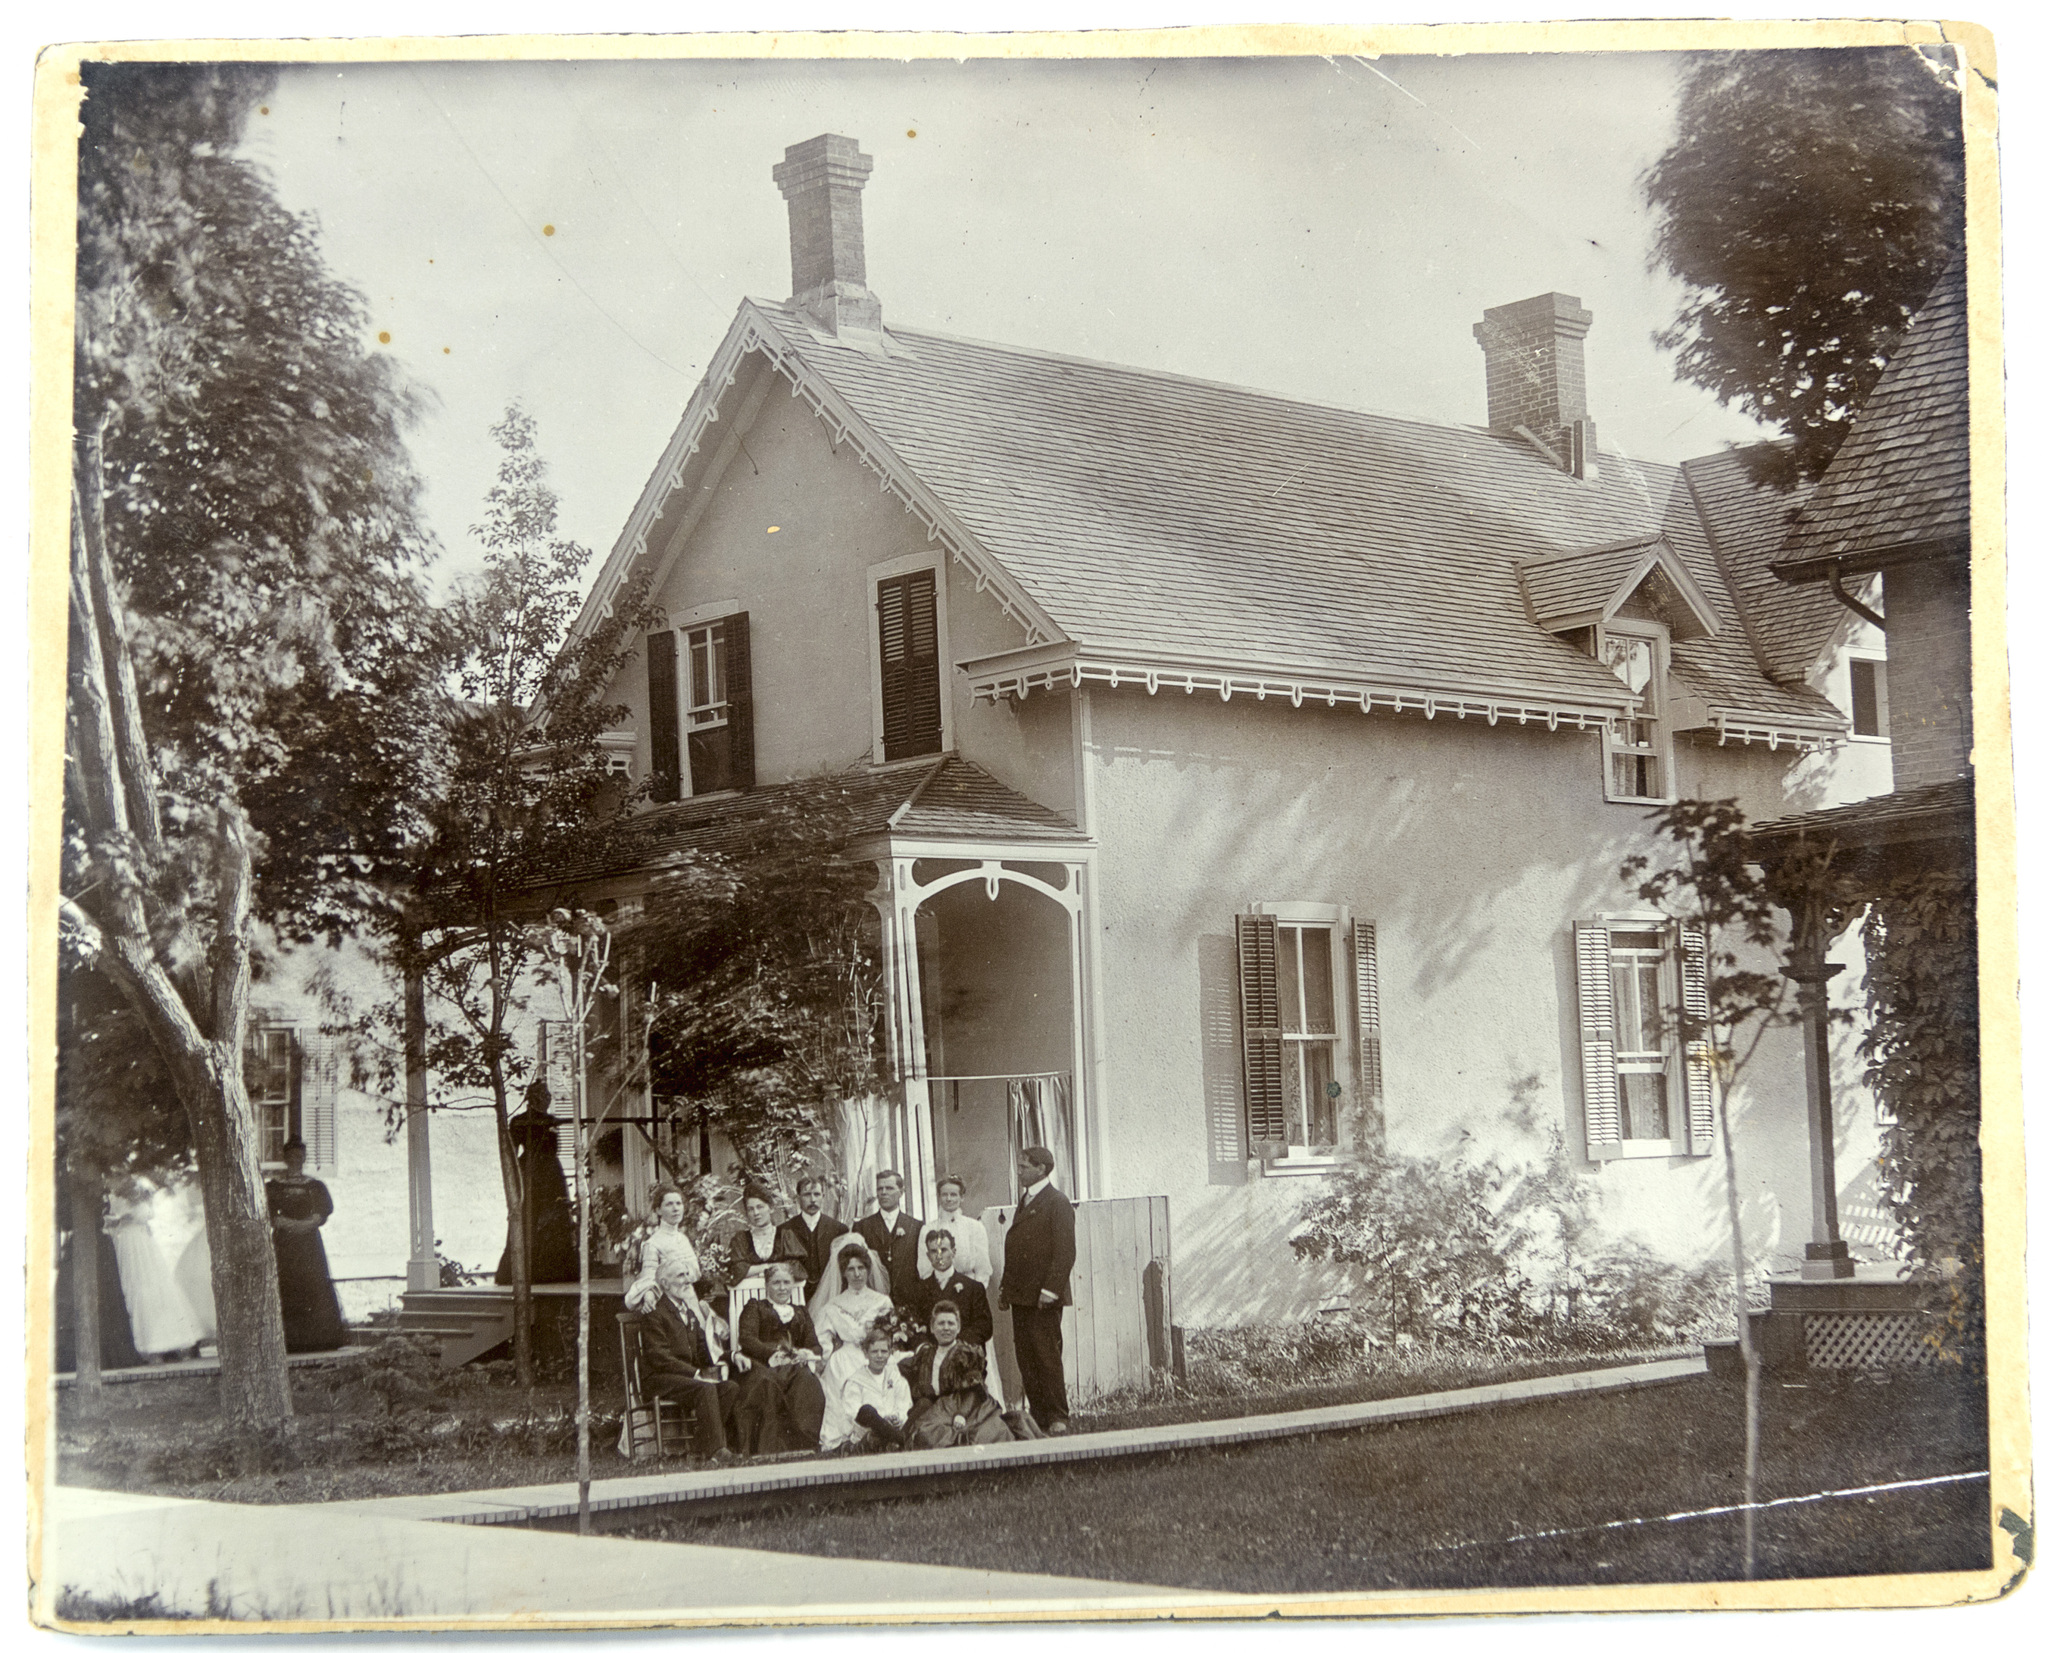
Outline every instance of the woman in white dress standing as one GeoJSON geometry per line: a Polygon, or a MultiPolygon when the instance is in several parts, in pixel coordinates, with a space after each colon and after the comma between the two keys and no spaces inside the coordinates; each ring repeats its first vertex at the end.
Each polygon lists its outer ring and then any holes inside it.
{"type": "MultiPolygon", "coordinates": [[[[926,1220],[926,1234],[935,1228],[949,1230],[955,1237],[955,1268],[986,1287],[992,1275],[992,1261],[986,1229],[978,1217],[968,1217],[963,1210],[964,1181],[949,1174],[938,1181],[936,1189],[939,1211],[926,1220]]],[[[921,1247],[917,1266],[920,1278],[929,1279],[933,1272],[929,1257],[921,1247]]]]}
{"type": "Polygon", "coordinates": [[[650,1309],[665,1294],[681,1301],[687,1289],[701,1277],[700,1257],[682,1227],[688,1206],[684,1194],[671,1184],[654,1188],[655,1225],[640,1238],[640,1265],[623,1298],[628,1309],[650,1309]]]}
{"type": "Polygon", "coordinates": [[[123,1298],[126,1302],[135,1348],[147,1358],[195,1349],[201,1340],[201,1328],[149,1228],[147,1196],[131,1199],[116,1193],[109,1198],[107,1228],[114,1245],[123,1298]]]}

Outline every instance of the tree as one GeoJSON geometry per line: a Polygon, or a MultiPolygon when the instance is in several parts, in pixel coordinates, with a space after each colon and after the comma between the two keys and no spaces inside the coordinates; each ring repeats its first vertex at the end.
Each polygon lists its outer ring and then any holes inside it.
{"type": "Polygon", "coordinates": [[[511,1121],[511,1096],[532,1065],[520,1048],[536,973],[551,956],[533,920],[547,910],[546,889],[604,851],[638,795],[612,773],[601,736],[626,714],[602,698],[629,660],[653,614],[636,593],[615,598],[611,614],[572,636],[588,550],[557,535],[557,498],[547,483],[534,420],[515,404],[492,431],[505,455],[476,535],[487,552],[482,575],[458,593],[446,616],[452,673],[441,693],[437,718],[445,758],[424,805],[429,827],[417,843],[401,891],[380,925],[401,976],[418,976],[458,1023],[418,1056],[454,1084],[487,1093],[496,1125],[514,1295],[515,1361],[522,1384],[533,1383],[531,1290],[524,1197],[511,1121]]]}
{"type": "Polygon", "coordinates": [[[1757,450],[1757,478],[1783,488],[1820,475],[1884,368],[1892,343],[1963,242],[1963,147],[1959,80],[1952,48],[1902,47],[1712,53],[1695,60],[1681,87],[1676,139],[1643,177],[1644,196],[1659,219],[1652,259],[1688,289],[1677,319],[1656,341],[1678,353],[1678,373],[1789,436],[1790,447],[1757,450]]]}
{"type": "Polygon", "coordinates": [[[371,741],[360,710],[414,684],[425,540],[414,519],[415,482],[401,436],[416,404],[386,361],[364,352],[362,302],[324,269],[313,225],[281,208],[261,172],[234,152],[249,112],[272,84],[271,72],[245,65],[87,64],[80,150],[65,838],[60,934],[71,958],[99,970],[152,1035],[187,1119],[206,1206],[221,1343],[223,1412],[252,1426],[288,1417],[290,1400],[257,1133],[242,1069],[252,967],[264,920],[286,935],[336,931],[379,886],[380,864],[417,828],[416,744],[387,728],[371,741]]]}
{"type": "MultiPolygon", "coordinates": [[[[1681,799],[1652,812],[1655,834],[1667,843],[1668,857],[1654,869],[1649,855],[1631,855],[1621,863],[1622,878],[1636,880],[1632,893],[1674,919],[1704,978],[1704,996],[1682,994],[1672,1033],[1682,1051],[1701,1053],[1715,1087],[1730,1235],[1735,1317],[1745,1371],[1744,1576],[1755,1577],[1755,1510],[1760,1451],[1761,1359],[1751,1328],[1747,1297],[1749,1282],[1736,1159],[1732,1100],[1737,1082],[1771,1029],[1797,1022],[1801,1014],[1787,1006],[1793,984],[1784,972],[1749,969],[1745,956],[1778,956],[1786,942],[1777,916],[1795,887],[1811,896],[1830,887],[1826,851],[1801,852],[1768,879],[1752,857],[1743,814],[1734,801],[1681,799]]],[[[1819,1013],[1826,1017],[1824,974],[1819,1013]]]]}
{"type": "Polygon", "coordinates": [[[635,979],[649,983],[650,1068],[656,1093],[691,1099],[708,1125],[732,1142],[743,1163],[769,1182],[790,1182],[800,1167],[840,1180],[847,1146],[880,1082],[881,971],[873,906],[874,864],[846,853],[855,822],[851,798],[821,778],[796,797],[762,800],[744,832],[715,855],[699,854],[670,868],[650,889],[640,919],[623,934],[635,979]]]}

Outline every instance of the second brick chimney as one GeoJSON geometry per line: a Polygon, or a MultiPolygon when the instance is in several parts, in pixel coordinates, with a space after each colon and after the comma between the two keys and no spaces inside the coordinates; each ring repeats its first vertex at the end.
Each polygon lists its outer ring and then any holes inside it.
{"type": "Polygon", "coordinates": [[[790,227],[793,303],[807,321],[832,335],[880,333],[881,305],[866,285],[861,194],[874,163],[850,137],[826,134],[789,147],[771,175],[787,201],[790,227]]]}
{"type": "Polygon", "coordinates": [[[1562,469],[1583,477],[1592,475],[1596,449],[1594,424],[1588,416],[1584,346],[1593,318],[1574,296],[1550,293],[1487,310],[1472,331],[1485,355],[1489,426],[1499,431],[1523,435],[1562,469]]]}

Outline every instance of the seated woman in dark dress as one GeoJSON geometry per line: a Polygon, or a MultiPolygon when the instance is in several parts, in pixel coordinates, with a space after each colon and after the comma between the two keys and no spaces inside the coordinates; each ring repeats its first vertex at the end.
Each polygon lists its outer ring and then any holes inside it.
{"type": "Polygon", "coordinates": [[[794,1450],[816,1451],[826,1402],[819,1374],[825,1360],[807,1309],[796,1301],[795,1269],[787,1261],[774,1261],[765,1270],[768,1298],[748,1303],[741,1311],[737,1332],[738,1351],[749,1364],[733,1409],[733,1425],[740,1451],[768,1454],[794,1450]]]}
{"type": "Polygon", "coordinates": [[[986,1354],[981,1345],[961,1340],[962,1315],[958,1303],[942,1296],[930,1309],[930,1335],[898,1363],[911,1388],[912,1406],[904,1432],[904,1444],[912,1448],[936,1448],[1007,1441],[1015,1438],[986,1387],[986,1354]]]}
{"type": "Polygon", "coordinates": [[[285,1171],[266,1183],[287,1352],[335,1350],[346,1341],[346,1333],[331,1279],[319,1228],[333,1212],[333,1202],[324,1184],[303,1174],[307,1146],[295,1136],[284,1144],[285,1171]]]}

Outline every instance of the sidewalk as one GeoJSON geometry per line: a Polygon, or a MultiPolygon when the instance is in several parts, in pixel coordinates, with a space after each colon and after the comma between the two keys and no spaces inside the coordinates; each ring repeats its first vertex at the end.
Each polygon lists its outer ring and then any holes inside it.
{"type": "MultiPolygon", "coordinates": [[[[796,1490],[969,1475],[1235,1444],[1420,1419],[1565,1396],[1622,1391],[1705,1376],[1705,1357],[1689,1357],[1498,1384],[1275,1414],[1120,1430],[1107,1430],[985,1446],[779,1462],[610,1478],[592,1482],[592,1515],[666,1505],[720,1501],[796,1490]]],[[[577,1486],[571,1483],[335,1502],[323,1509],[467,1525],[521,1524],[576,1515],[577,1486]]]]}
{"type": "Polygon", "coordinates": [[[364,1625],[425,1629],[462,1621],[472,1626],[793,1623],[837,1616],[1015,1620],[1093,1612],[1148,1619],[1215,1596],[1143,1586],[967,1569],[440,1524],[314,1505],[257,1506],[56,1487],[47,1506],[46,1567],[35,1610],[39,1622],[51,1623],[65,1589],[106,1604],[155,1598],[157,1611],[266,1622],[277,1628],[364,1625]]]}

